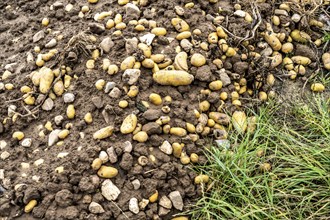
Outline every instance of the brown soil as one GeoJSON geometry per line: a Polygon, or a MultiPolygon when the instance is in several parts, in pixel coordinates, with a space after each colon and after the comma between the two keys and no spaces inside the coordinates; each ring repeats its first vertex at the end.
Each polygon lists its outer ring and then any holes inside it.
{"type": "MultiPolygon", "coordinates": [[[[163,133],[155,122],[160,116],[167,115],[171,118],[170,127],[186,127],[186,122],[197,124],[193,111],[198,108],[199,101],[207,100],[212,104],[209,111],[216,111],[221,104],[218,91],[207,95],[199,92],[208,87],[208,83],[219,78],[218,68],[211,62],[216,58],[221,57],[222,53],[217,46],[210,45],[207,52],[197,46],[187,53],[200,53],[207,57],[207,65],[199,68],[193,67],[189,64],[189,72],[195,76],[195,81],[190,86],[161,86],[153,81],[151,70],[143,68],[138,83],[139,93],[136,98],[129,98],[122,88],[127,85],[122,80],[122,71],[112,76],[103,71],[101,67],[103,58],[109,58],[113,64],[119,65],[127,55],[133,55],[138,59],[142,51],[134,51],[127,53],[124,40],[145,35],[150,30],[140,33],[135,31],[129,24],[120,37],[111,36],[115,28],[99,32],[89,28],[95,22],[93,18],[95,13],[109,10],[123,15],[123,20],[126,24],[135,17],[126,13],[124,7],[120,6],[113,0],[101,0],[96,4],[88,4],[86,0],[61,0],[62,5],[49,10],[56,0],[1,0],[0,5],[0,43],[2,50],[0,57],[0,73],[4,73],[6,64],[17,63],[12,75],[3,83],[12,83],[15,89],[0,91],[0,121],[5,123],[0,123],[0,141],[4,140],[7,144],[0,152],[7,152],[11,155],[4,160],[0,160],[0,167],[4,172],[4,178],[0,180],[0,217],[8,219],[168,219],[182,211],[171,208],[166,215],[159,216],[161,208],[158,203],[151,203],[137,214],[133,214],[129,209],[129,200],[134,197],[139,201],[149,198],[157,190],[160,198],[174,191],[179,191],[184,203],[184,212],[202,195],[201,185],[194,185],[194,179],[197,174],[192,170],[192,165],[182,165],[179,158],[167,155],[157,148],[165,141],[184,143],[187,155],[197,152],[201,165],[207,161],[203,154],[203,148],[213,136],[212,130],[207,138],[200,137],[195,143],[188,137],[179,137],[163,133]],[[69,75],[78,77],[72,79],[71,86],[65,91],[75,94],[74,105],[77,113],[74,119],[67,119],[66,114],[67,105],[61,97],[56,97],[52,111],[38,111],[35,116],[19,117],[14,123],[8,116],[8,107],[12,104],[17,106],[16,112],[27,114],[23,101],[11,102],[22,97],[20,87],[27,85],[33,88],[29,75],[38,66],[27,62],[27,52],[32,53],[36,59],[35,46],[40,46],[43,54],[48,50],[43,46],[58,35],[63,35],[63,39],[58,41],[56,47],[66,57],[72,51],[78,57],[70,62],[67,58],[59,64],[60,56],[44,64],[54,69],[64,65],[69,66],[73,71],[69,75]],[[100,151],[107,151],[109,147],[113,147],[119,161],[112,163],[106,162],[119,170],[119,174],[111,180],[122,192],[114,202],[110,202],[101,195],[101,186],[103,181],[91,167],[92,161],[99,156],[100,151]],[[71,45],[68,50],[64,50],[71,38],[81,33],[83,30],[97,37],[97,42],[90,45],[97,48],[103,38],[110,36],[114,44],[109,53],[104,53],[97,59],[95,70],[86,70],[85,65],[87,58],[82,51],[71,45]],[[148,131],[149,139],[145,144],[132,140],[132,134],[124,135],[119,130],[124,118],[131,113],[136,113],[140,124],[148,131]],[[61,146],[48,146],[49,131],[43,127],[47,121],[52,122],[53,129],[63,129],[71,122],[70,133],[61,146]],[[147,101],[152,91],[163,97],[170,95],[174,101],[167,104],[172,110],[167,114],[163,113],[160,106],[151,105],[148,111],[139,107],[142,101],[147,101]],[[112,98],[103,91],[98,91],[95,87],[95,82],[101,78],[108,82],[115,82],[122,92],[119,98],[112,98]],[[114,134],[109,138],[100,141],[93,139],[93,132],[109,125],[115,126],[114,134]],[[23,131],[26,138],[32,138],[32,146],[23,148],[21,141],[13,140],[12,135],[15,131],[23,131]],[[156,157],[156,162],[142,167],[137,162],[139,156],[156,157]],[[96,214],[90,213],[89,206],[92,201],[100,204],[104,208],[104,213],[96,214]],[[24,213],[24,207],[31,199],[36,199],[38,203],[31,213],[24,213]],[[33,43],[33,36],[40,30],[45,30],[45,37],[37,43],[33,43]],[[91,11],[85,14],[85,18],[79,18],[78,13],[83,5],[89,5],[91,11]],[[93,124],[86,124],[83,119],[87,111],[93,114],[93,124]],[[133,148],[131,153],[124,152],[125,141],[131,141],[133,148]],[[41,21],[45,16],[51,19],[47,28],[41,26],[41,21]],[[120,100],[126,100],[130,104],[124,109],[117,106],[120,100]],[[59,124],[55,125],[55,117],[61,115],[65,119],[59,124]],[[138,179],[142,186],[134,190],[132,182],[138,179]],[[74,8],[68,13],[64,7],[70,2],[74,8]],[[54,170],[60,166],[64,167],[64,173],[59,173],[54,170]],[[40,165],[35,167],[34,162],[40,159],[45,161],[40,165]],[[31,168],[23,169],[21,163],[28,163],[31,168]],[[69,153],[65,157],[59,158],[58,153],[69,153]],[[45,133],[44,137],[40,136],[41,130],[45,133]],[[52,33],[46,32],[49,27],[52,33]]],[[[183,17],[192,30],[199,28],[202,34],[193,38],[197,41],[207,41],[208,34],[215,29],[212,24],[203,14],[203,10],[211,16],[216,16],[217,10],[220,6],[229,16],[228,30],[242,38],[250,27],[242,18],[233,17],[233,2],[225,0],[211,5],[206,0],[196,0],[194,8],[186,9],[183,17]]],[[[176,16],[174,9],[176,5],[182,6],[191,1],[181,0],[161,1],[151,0],[147,6],[140,7],[141,16],[149,20],[154,20],[168,31],[167,37],[175,37],[177,33],[169,21],[176,16]]],[[[226,60],[224,66],[232,81],[238,82],[240,78],[246,78],[250,87],[254,89],[255,71],[262,70],[261,74],[268,74],[267,70],[268,60],[253,66],[249,60],[243,62],[238,55],[226,60]]],[[[175,39],[171,43],[164,37],[156,37],[152,44],[153,54],[163,53],[174,60],[179,42],[175,39]]],[[[272,4],[263,2],[259,7],[263,20],[270,20],[272,4]]],[[[241,94],[243,106],[255,106],[251,100],[258,96],[258,90],[252,96],[241,94]]],[[[225,106],[228,113],[243,108],[235,106],[228,99],[225,106]]],[[[273,89],[266,86],[260,89],[266,92],[273,90],[280,91],[281,85],[278,81],[273,89]]],[[[232,84],[220,90],[229,93],[236,90],[232,84]]],[[[242,5],[244,9],[250,12],[249,5],[243,1],[242,5]]],[[[228,39],[231,45],[236,46],[238,40],[228,39]]],[[[309,68],[305,78],[311,74],[313,68],[309,68]]],[[[260,30],[266,29],[264,21],[260,26],[260,30]]],[[[321,36],[316,33],[311,37],[315,39],[321,36]]],[[[271,70],[275,75],[281,73],[271,70]]],[[[31,110],[36,106],[27,106],[31,110]]],[[[256,35],[256,40],[263,37],[256,35]]],[[[36,99],[41,95],[35,94],[36,99]]]]}

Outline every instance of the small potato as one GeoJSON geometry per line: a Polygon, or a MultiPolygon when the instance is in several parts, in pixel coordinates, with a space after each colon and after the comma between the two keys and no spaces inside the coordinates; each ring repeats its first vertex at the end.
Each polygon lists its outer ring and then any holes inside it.
{"type": "Polygon", "coordinates": [[[235,111],[232,116],[232,120],[233,126],[238,133],[244,133],[246,131],[247,127],[247,117],[244,111],[235,111]]]}
{"type": "Polygon", "coordinates": [[[49,19],[47,18],[43,18],[42,21],[42,25],[46,27],[47,26],[49,25],[49,19]]]}
{"type": "Polygon", "coordinates": [[[231,47],[228,47],[227,51],[226,52],[226,56],[229,57],[234,57],[232,56],[236,55],[236,53],[237,53],[235,49],[231,47]]]}
{"type": "Polygon", "coordinates": [[[170,134],[175,135],[181,137],[183,137],[187,135],[187,131],[185,129],[178,127],[172,127],[170,130],[170,134]]]}
{"type": "Polygon", "coordinates": [[[131,86],[129,91],[128,91],[127,95],[132,98],[137,96],[139,92],[139,88],[138,87],[133,85],[134,86],[131,86]]]}
{"type": "Polygon", "coordinates": [[[40,92],[44,94],[48,93],[49,89],[50,89],[54,79],[54,75],[53,71],[50,68],[44,67],[42,68],[41,68],[39,72],[40,72],[40,83],[39,88],[40,92]]]}
{"type": "Polygon", "coordinates": [[[285,69],[289,70],[293,70],[294,68],[294,64],[292,60],[288,57],[285,57],[283,60],[282,65],[283,65],[285,69]]]}
{"type": "Polygon", "coordinates": [[[118,104],[119,107],[122,108],[126,108],[128,106],[128,102],[125,100],[121,100],[118,104]]]}
{"type": "Polygon", "coordinates": [[[275,78],[273,74],[268,74],[267,77],[266,82],[267,80],[267,85],[272,86],[273,86],[275,82],[275,78]]]}
{"type": "Polygon", "coordinates": [[[218,42],[218,36],[216,32],[213,32],[209,34],[208,37],[208,42],[211,44],[217,44],[218,42]]]}
{"type": "Polygon", "coordinates": [[[201,112],[205,112],[209,110],[210,106],[210,103],[206,100],[203,101],[199,103],[199,108],[201,112]]]}
{"type": "Polygon", "coordinates": [[[180,86],[186,85],[190,85],[194,79],[193,75],[192,75],[185,71],[171,70],[160,70],[162,71],[158,71],[153,74],[153,80],[159,84],[163,85],[180,86]]]}
{"type": "Polygon", "coordinates": [[[330,70],[330,53],[325,53],[322,55],[322,59],[324,66],[325,69],[330,70]]]}
{"type": "Polygon", "coordinates": [[[149,197],[149,201],[152,203],[156,202],[158,199],[158,194],[159,196],[157,189],[156,192],[149,197]]]}
{"type": "Polygon", "coordinates": [[[157,28],[153,28],[151,31],[151,33],[156,35],[157,36],[165,36],[167,33],[166,29],[161,27],[155,27],[157,28]]]}
{"type": "Polygon", "coordinates": [[[32,201],[31,199],[28,203],[24,208],[24,212],[26,213],[30,213],[37,204],[37,200],[33,199],[32,201]]]}
{"type": "Polygon", "coordinates": [[[129,114],[123,121],[122,126],[121,124],[120,130],[122,134],[128,134],[133,132],[137,125],[137,118],[135,114],[129,114]]]}
{"type": "Polygon", "coordinates": [[[148,134],[144,131],[140,131],[138,132],[133,136],[133,140],[140,142],[138,143],[143,143],[147,141],[148,139],[148,134]]]}
{"type": "Polygon", "coordinates": [[[195,184],[197,184],[208,183],[209,181],[209,177],[210,176],[206,175],[201,174],[201,175],[196,176],[194,180],[195,184]]]}
{"type": "Polygon", "coordinates": [[[311,61],[308,57],[300,56],[294,56],[291,58],[293,62],[300,65],[304,65],[305,66],[310,64],[311,62],[311,61]]]}
{"type": "Polygon", "coordinates": [[[12,138],[18,140],[19,141],[23,139],[25,137],[24,133],[20,131],[17,131],[12,134],[12,138]]]}
{"type": "Polygon", "coordinates": [[[206,63],[206,59],[205,58],[202,54],[196,53],[195,52],[192,56],[190,61],[192,65],[198,67],[202,66],[206,63]]]}
{"type": "Polygon", "coordinates": [[[175,69],[177,70],[181,70],[188,71],[188,67],[187,60],[188,56],[186,52],[180,52],[176,55],[175,59],[174,64],[173,63],[175,69]]]}
{"type": "Polygon", "coordinates": [[[153,68],[155,64],[153,60],[151,59],[147,59],[149,58],[145,59],[142,61],[142,66],[146,68],[151,69],[153,68]]]}
{"type": "Polygon", "coordinates": [[[149,100],[152,104],[156,105],[160,105],[162,104],[162,100],[161,96],[155,93],[151,93],[149,96],[149,100]]]}
{"type": "Polygon", "coordinates": [[[175,29],[179,32],[189,31],[190,29],[189,25],[184,20],[180,18],[173,18],[171,21],[171,22],[175,29]]]}
{"type": "Polygon", "coordinates": [[[101,167],[98,171],[97,173],[99,177],[106,178],[112,178],[117,176],[118,174],[118,170],[116,168],[108,166],[101,166],[101,167]]]}
{"type": "Polygon", "coordinates": [[[123,71],[128,69],[132,69],[133,68],[136,61],[135,62],[135,58],[134,56],[130,56],[126,58],[125,59],[121,64],[120,69],[123,71]]]}
{"type": "Polygon", "coordinates": [[[92,169],[96,171],[97,170],[99,170],[102,165],[103,161],[99,158],[95,158],[97,159],[94,159],[91,165],[92,169]]]}
{"type": "Polygon", "coordinates": [[[89,59],[86,63],[86,68],[89,69],[94,69],[95,65],[95,60],[90,59],[90,61],[89,59]]]}
{"type": "Polygon", "coordinates": [[[323,92],[325,90],[325,86],[321,83],[313,83],[311,86],[311,90],[314,92],[323,92]]]}
{"type": "Polygon", "coordinates": [[[280,41],[277,37],[276,34],[267,31],[264,36],[265,39],[267,43],[271,46],[273,50],[277,51],[281,49],[282,45],[280,41]]]}
{"type": "Polygon", "coordinates": [[[293,50],[293,44],[289,42],[285,43],[282,45],[281,51],[287,54],[292,52],[293,50]]]}
{"type": "Polygon", "coordinates": [[[275,68],[281,64],[282,62],[282,54],[277,52],[274,52],[272,58],[271,64],[271,68],[275,68]]]}
{"type": "Polygon", "coordinates": [[[209,88],[214,91],[217,91],[221,89],[223,84],[222,85],[222,81],[221,80],[217,80],[215,81],[214,81],[209,84],[209,88]]]}
{"type": "Polygon", "coordinates": [[[176,39],[179,40],[187,39],[191,37],[191,32],[189,31],[185,31],[181,33],[179,33],[176,37],[176,39]]]}
{"type": "Polygon", "coordinates": [[[302,31],[300,31],[296,29],[292,31],[290,35],[292,38],[294,40],[301,43],[306,43],[310,41],[311,39],[311,37],[306,33],[302,31]]]}
{"type": "Polygon", "coordinates": [[[90,113],[86,113],[84,117],[84,119],[87,124],[91,124],[93,120],[92,118],[92,114],[90,113]]]}
{"type": "Polygon", "coordinates": [[[187,122],[186,125],[187,131],[191,133],[195,133],[196,129],[194,125],[190,123],[187,122]]]}
{"type": "Polygon", "coordinates": [[[64,85],[62,80],[59,80],[54,84],[53,89],[54,93],[58,96],[61,96],[64,92],[64,85]]]}
{"type": "Polygon", "coordinates": [[[113,64],[112,64],[110,65],[109,65],[108,69],[108,73],[109,75],[113,75],[117,73],[118,73],[119,69],[117,65],[113,64]]]}
{"type": "Polygon", "coordinates": [[[223,28],[219,26],[219,27],[216,28],[216,30],[218,37],[222,38],[223,39],[227,39],[228,37],[227,33],[223,30],[223,28]]]}
{"type": "Polygon", "coordinates": [[[106,83],[105,80],[101,79],[97,80],[95,83],[95,88],[96,86],[97,90],[101,90],[99,91],[103,90],[104,87],[106,83]]]}
{"type": "Polygon", "coordinates": [[[109,126],[105,127],[97,131],[93,134],[93,138],[96,139],[100,140],[103,139],[110,137],[112,135],[114,128],[113,126],[109,126]]]}
{"type": "Polygon", "coordinates": [[[139,43],[138,46],[139,49],[142,50],[145,57],[150,58],[151,54],[152,54],[151,47],[146,44],[142,43],[139,43]]]}
{"type": "Polygon", "coordinates": [[[262,101],[267,101],[268,96],[266,95],[268,94],[262,91],[260,91],[259,94],[259,99],[262,101]]]}

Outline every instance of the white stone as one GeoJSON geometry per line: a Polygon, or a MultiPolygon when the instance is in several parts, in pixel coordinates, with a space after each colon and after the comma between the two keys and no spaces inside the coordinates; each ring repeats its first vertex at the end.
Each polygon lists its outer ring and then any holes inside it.
{"type": "Polygon", "coordinates": [[[100,204],[95,202],[91,202],[89,206],[89,211],[94,214],[98,214],[106,212],[105,211],[103,208],[100,204]]]}
{"type": "Polygon", "coordinates": [[[134,190],[138,190],[140,188],[141,184],[139,180],[137,179],[136,179],[132,181],[132,183],[134,190]]]}
{"type": "Polygon", "coordinates": [[[107,149],[107,154],[110,161],[110,163],[115,163],[119,160],[118,159],[117,155],[113,146],[107,149]]]}
{"type": "Polygon", "coordinates": [[[125,71],[122,76],[123,81],[129,84],[130,85],[131,85],[135,84],[138,80],[140,76],[141,72],[139,69],[129,69],[125,70],[125,71]]]}
{"type": "Polygon", "coordinates": [[[54,145],[59,139],[58,135],[61,131],[60,129],[56,129],[52,131],[49,135],[48,141],[48,145],[49,147],[54,145]]]}
{"type": "Polygon", "coordinates": [[[11,117],[15,114],[17,107],[14,105],[9,105],[8,110],[8,116],[11,117]]]}
{"type": "Polygon", "coordinates": [[[107,38],[104,38],[100,44],[100,46],[103,50],[104,52],[109,53],[111,49],[114,45],[114,43],[111,39],[110,37],[105,37],[107,38]]]}
{"type": "Polygon", "coordinates": [[[75,99],[75,95],[72,93],[65,93],[63,96],[64,102],[67,103],[72,103],[75,99]]]}
{"type": "Polygon", "coordinates": [[[164,196],[166,195],[162,196],[159,202],[159,205],[167,209],[171,209],[172,207],[172,203],[170,199],[166,196],[164,196]]]}
{"type": "Polygon", "coordinates": [[[72,4],[68,4],[67,6],[66,4],[65,11],[70,12],[73,8],[74,6],[72,4]]]}
{"type": "Polygon", "coordinates": [[[113,184],[111,180],[107,179],[102,183],[101,190],[102,195],[108,200],[111,201],[113,201],[117,199],[121,192],[116,185],[113,184]]]}
{"type": "Polygon", "coordinates": [[[139,213],[139,209],[138,200],[135,198],[131,198],[129,202],[129,210],[135,214],[139,213]]]}
{"type": "Polygon", "coordinates": [[[154,34],[149,33],[145,35],[140,37],[139,38],[141,42],[147,44],[149,46],[152,44],[153,40],[154,39],[156,35],[154,34]]]}
{"type": "Polygon", "coordinates": [[[0,169],[0,180],[3,180],[4,178],[4,169],[0,169]]]}
{"type": "Polygon", "coordinates": [[[64,118],[62,115],[57,115],[59,116],[55,116],[54,120],[55,124],[59,126],[62,122],[64,118]]]}
{"type": "Polygon", "coordinates": [[[21,168],[24,169],[29,169],[30,168],[30,164],[28,163],[22,162],[21,164],[21,168]]]}
{"type": "Polygon", "coordinates": [[[30,138],[26,138],[22,140],[21,145],[24,147],[31,147],[32,143],[32,139],[30,138]]]}
{"type": "Polygon", "coordinates": [[[67,152],[62,152],[58,153],[57,157],[59,158],[63,158],[67,156],[69,153],[67,152]]]}
{"type": "Polygon", "coordinates": [[[299,14],[293,14],[293,17],[292,15],[291,20],[295,22],[296,23],[298,23],[300,21],[301,17],[299,14]]]}
{"type": "Polygon", "coordinates": [[[54,106],[54,103],[52,99],[51,98],[47,98],[44,103],[43,103],[41,107],[42,107],[43,110],[48,111],[52,110],[54,106]]]}
{"type": "Polygon", "coordinates": [[[170,200],[171,200],[174,207],[175,208],[181,211],[183,210],[183,200],[179,191],[174,191],[170,193],[169,196],[170,200]]]}
{"type": "Polygon", "coordinates": [[[104,151],[100,151],[99,156],[99,157],[102,161],[104,163],[108,162],[109,158],[108,154],[106,154],[108,153],[104,151]]]}
{"type": "Polygon", "coordinates": [[[1,140],[0,143],[0,150],[2,150],[7,146],[7,142],[5,140],[1,140]]]}
{"type": "Polygon", "coordinates": [[[246,16],[246,12],[241,10],[237,10],[234,12],[234,16],[235,14],[236,16],[244,18],[246,16]]]}
{"type": "Polygon", "coordinates": [[[34,163],[35,166],[38,166],[44,163],[44,159],[41,158],[41,159],[36,160],[34,163]]]}
{"type": "Polygon", "coordinates": [[[113,98],[119,98],[120,97],[122,93],[119,88],[115,87],[114,87],[109,94],[110,97],[113,98]]]}
{"type": "Polygon", "coordinates": [[[10,157],[10,153],[6,151],[5,151],[1,153],[0,158],[3,160],[5,160],[10,157]]]}
{"type": "Polygon", "coordinates": [[[160,150],[166,154],[171,155],[173,152],[173,148],[169,142],[168,141],[164,141],[160,147],[159,148],[160,150]]]}
{"type": "Polygon", "coordinates": [[[130,141],[125,141],[124,144],[124,152],[131,153],[132,149],[133,149],[132,145],[130,141]]]}
{"type": "Polygon", "coordinates": [[[116,86],[116,83],[114,82],[107,82],[105,86],[105,90],[104,88],[105,93],[110,93],[108,92],[116,86]]]}
{"type": "Polygon", "coordinates": [[[55,38],[51,39],[45,46],[45,48],[52,48],[56,46],[57,44],[57,42],[55,38]]]}

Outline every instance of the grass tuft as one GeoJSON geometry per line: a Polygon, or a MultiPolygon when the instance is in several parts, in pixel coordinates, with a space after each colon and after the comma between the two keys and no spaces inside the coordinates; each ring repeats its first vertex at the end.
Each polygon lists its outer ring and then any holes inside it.
{"type": "Polygon", "coordinates": [[[204,187],[203,196],[191,210],[192,219],[300,219],[328,219],[330,210],[330,101],[321,96],[317,96],[312,100],[308,100],[302,104],[293,103],[292,107],[288,108],[272,105],[262,108],[259,113],[257,129],[254,134],[241,136],[233,133],[230,136],[231,148],[228,150],[217,147],[211,147],[206,153],[209,163],[203,166],[198,167],[198,172],[209,175],[212,183],[204,187]],[[261,171],[260,167],[266,163],[271,164],[271,171],[261,171]]]}

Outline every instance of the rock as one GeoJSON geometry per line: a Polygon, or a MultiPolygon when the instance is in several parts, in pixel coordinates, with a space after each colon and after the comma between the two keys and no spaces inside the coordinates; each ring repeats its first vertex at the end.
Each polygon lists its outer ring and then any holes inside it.
{"type": "Polygon", "coordinates": [[[0,133],[1,135],[4,131],[4,127],[2,123],[0,121],[0,133]]]}
{"type": "Polygon", "coordinates": [[[101,98],[102,97],[97,96],[96,97],[92,97],[92,100],[91,100],[94,105],[97,109],[99,109],[103,107],[103,102],[101,98]]]}
{"type": "Polygon", "coordinates": [[[89,206],[89,211],[94,214],[98,214],[106,212],[105,211],[103,208],[100,204],[95,202],[91,202],[89,206]]]}
{"type": "Polygon", "coordinates": [[[56,10],[64,7],[64,4],[61,2],[57,1],[53,4],[53,8],[56,10]]]}
{"type": "Polygon", "coordinates": [[[173,153],[173,149],[171,145],[168,141],[164,141],[163,143],[159,148],[160,150],[166,154],[171,155],[173,153]]]}
{"type": "Polygon", "coordinates": [[[134,190],[138,190],[140,188],[141,184],[139,180],[137,179],[136,179],[132,181],[132,183],[134,190]]]}
{"type": "Polygon", "coordinates": [[[126,9],[126,14],[130,19],[131,20],[138,20],[140,16],[141,11],[140,10],[135,4],[129,3],[128,4],[127,3],[125,7],[126,9]]]}
{"type": "Polygon", "coordinates": [[[147,33],[149,34],[144,35],[140,37],[139,38],[141,42],[147,44],[149,47],[152,43],[154,38],[155,38],[155,34],[147,33]]]}
{"type": "Polygon", "coordinates": [[[90,23],[89,25],[89,29],[92,33],[99,34],[103,33],[105,30],[105,26],[103,24],[97,23],[90,23]]]}
{"type": "Polygon", "coordinates": [[[15,72],[18,66],[18,63],[14,62],[16,63],[12,63],[5,65],[5,69],[13,73],[15,72]]]}
{"type": "Polygon", "coordinates": [[[128,153],[124,153],[122,157],[121,161],[119,165],[122,169],[128,171],[132,168],[133,164],[133,159],[132,155],[128,153]]]}
{"type": "Polygon", "coordinates": [[[134,38],[130,39],[128,39],[126,40],[125,47],[127,54],[131,55],[132,54],[137,51],[139,41],[138,40],[135,36],[134,38]]]}
{"type": "Polygon", "coordinates": [[[159,207],[158,215],[160,216],[164,216],[168,214],[171,210],[167,209],[163,207],[159,207]]]}
{"type": "Polygon", "coordinates": [[[64,102],[66,103],[70,103],[74,102],[75,98],[75,95],[72,93],[65,93],[63,96],[64,102]]]}
{"type": "Polygon", "coordinates": [[[181,39],[180,46],[182,47],[184,51],[188,52],[193,48],[193,44],[191,43],[190,42],[188,39],[183,39],[182,41],[181,39]]]}
{"type": "Polygon", "coordinates": [[[133,149],[132,145],[130,141],[125,141],[123,144],[123,146],[124,152],[131,153],[132,149],[133,149]]]}
{"type": "Polygon", "coordinates": [[[109,94],[109,96],[112,98],[116,98],[114,99],[120,98],[120,97],[122,93],[120,89],[116,87],[114,87],[109,94]]]}
{"type": "Polygon", "coordinates": [[[116,83],[114,82],[107,82],[104,90],[106,92],[104,93],[109,93],[109,91],[113,89],[116,85],[116,83]]]}
{"type": "Polygon", "coordinates": [[[215,140],[216,144],[219,148],[226,149],[230,149],[230,141],[228,140],[215,140]]]}
{"type": "Polygon", "coordinates": [[[244,75],[246,71],[247,69],[248,71],[249,64],[246,62],[236,62],[233,66],[233,70],[237,73],[241,75],[244,75]]]}
{"type": "Polygon", "coordinates": [[[170,199],[166,196],[164,196],[166,195],[162,196],[159,202],[159,205],[167,209],[171,209],[172,207],[172,203],[170,199]]]}
{"type": "Polygon", "coordinates": [[[161,114],[161,111],[157,109],[149,109],[143,113],[143,117],[148,120],[151,121],[153,121],[159,118],[161,114]]]}
{"type": "Polygon", "coordinates": [[[57,192],[55,196],[55,200],[58,205],[58,206],[63,207],[67,207],[71,205],[72,204],[73,196],[73,195],[69,190],[65,189],[60,190],[62,191],[57,192]]]}
{"type": "Polygon", "coordinates": [[[10,157],[11,154],[9,152],[5,151],[1,153],[0,158],[0,159],[5,160],[10,157]]]}
{"type": "Polygon", "coordinates": [[[298,23],[300,21],[301,17],[299,14],[293,14],[293,17],[292,15],[291,20],[295,22],[296,23],[298,23]]]}
{"type": "Polygon", "coordinates": [[[62,122],[64,119],[65,118],[61,115],[57,115],[59,116],[55,116],[54,121],[57,126],[59,126],[62,122]]]}
{"type": "Polygon", "coordinates": [[[51,98],[47,98],[43,104],[42,104],[41,108],[46,111],[51,111],[53,108],[54,107],[54,103],[52,99],[51,98]]]}
{"type": "Polygon", "coordinates": [[[110,37],[105,37],[107,38],[104,38],[100,44],[100,46],[103,50],[104,52],[109,53],[111,49],[114,45],[114,43],[111,39],[110,37]]]}
{"type": "Polygon", "coordinates": [[[227,86],[231,84],[231,80],[227,73],[226,74],[225,69],[222,69],[219,71],[216,72],[219,73],[220,79],[222,81],[223,85],[223,87],[227,86]]]}
{"type": "Polygon", "coordinates": [[[110,163],[116,163],[118,160],[117,154],[116,153],[114,147],[111,147],[107,149],[107,154],[110,161],[110,163]]]}
{"type": "Polygon", "coordinates": [[[33,43],[35,43],[39,41],[45,37],[45,32],[42,30],[38,32],[33,36],[33,43]]]}
{"type": "Polygon", "coordinates": [[[0,169],[0,180],[3,180],[5,178],[4,173],[4,169],[0,169]]]}
{"type": "Polygon", "coordinates": [[[68,3],[65,7],[65,11],[70,12],[73,8],[74,6],[73,5],[69,3],[69,5],[68,3]]]}
{"type": "Polygon", "coordinates": [[[306,45],[300,44],[296,44],[295,55],[297,56],[301,55],[299,56],[304,56],[309,58],[313,61],[316,61],[317,59],[317,57],[312,48],[306,45]]]}
{"type": "Polygon", "coordinates": [[[57,40],[54,38],[50,40],[45,46],[45,48],[52,48],[56,46],[57,44],[57,40]]]}
{"type": "MultiPolygon", "coordinates": [[[[2,150],[7,146],[7,142],[5,140],[1,140],[0,143],[0,150],[2,150]]],[[[2,124],[1,122],[0,124],[2,124]]]]}
{"type": "Polygon", "coordinates": [[[21,145],[24,147],[31,147],[32,143],[32,139],[30,138],[26,138],[22,140],[21,145]]]}
{"type": "Polygon", "coordinates": [[[244,18],[246,16],[246,12],[241,10],[237,10],[234,12],[234,16],[235,15],[239,17],[244,18]]]}
{"type": "Polygon", "coordinates": [[[111,180],[107,179],[102,183],[101,190],[102,195],[107,199],[107,200],[112,201],[116,200],[121,192],[117,187],[117,186],[114,185],[111,180]]]}
{"type": "Polygon", "coordinates": [[[61,131],[60,129],[56,129],[52,131],[49,135],[48,142],[48,146],[50,147],[54,145],[59,139],[58,135],[61,131]]]}
{"type": "Polygon", "coordinates": [[[139,208],[138,201],[136,198],[131,198],[129,202],[129,210],[135,214],[137,214],[139,212],[139,208]]]}
{"type": "Polygon", "coordinates": [[[203,65],[203,66],[198,68],[197,71],[195,78],[196,79],[201,81],[205,81],[208,82],[212,81],[212,73],[210,67],[207,65],[203,65]]]}
{"type": "Polygon", "coordinates": [[[170,200],[171,200],[174,207],[175,208],[181,211],[183,210],[183,201],[181,195],[179,191],[174,191],[170,193],[169,196],[170,200]]]}
{"type": "Polygon", "coordinates": [[[126,83],[129,83],[127,84],[131,85],[135,84],[138,80],[140,76],[141,72],[139,69],[129,69],[125,70],[125,71],[122,76],[122,80],[126,83]]]}
{"type": "Polygon", "coordinates": [[[5,89],[5,84],[2,82],[0,82],[0,91],[4,91],[5,89]]]}
{"type": "Polygon", "coordinates": [[[105,163],[109,161],[109,157],[107,153],[108,152],[102,151],[100,151],[99,156],[99,158],[103,161],[101,162],[105,163]]]}
{"type": "Polygon", "coordinates": [[[148,123],[144,125],[143,124],[142,130],[146,132],[147,132],[148,135],[157,134],[161,134],[162,132],[161,126],[158,123],[154,122],[150,122],[148,123]]]}

